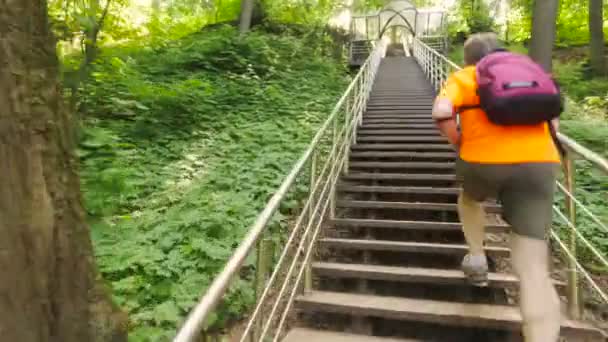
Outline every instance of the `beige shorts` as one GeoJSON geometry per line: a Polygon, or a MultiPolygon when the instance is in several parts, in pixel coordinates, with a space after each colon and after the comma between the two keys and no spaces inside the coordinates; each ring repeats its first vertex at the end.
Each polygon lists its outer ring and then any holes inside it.
{"type": "Polygon", "coordinates": [[[497,198],[503,207],[503,219],[512,226],[513,231],[517,234],[539,239],[544,239],[551,226],[553,215],[553,203],[555,188],[555,184],[559,163],[488,164],[470,163],[462,160],[457,160],[457,175],[462,179],[464,192],[472,198],[480,202],[490,198],[497,198]]]}

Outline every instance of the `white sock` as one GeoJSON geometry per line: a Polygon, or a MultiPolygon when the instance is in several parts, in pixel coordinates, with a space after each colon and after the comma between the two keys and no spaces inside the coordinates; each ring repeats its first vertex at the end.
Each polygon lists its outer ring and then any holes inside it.
{"type": "Polygon", "coordinates": [[[475,265],[486,265],[487,263],[487,259],[485,255],[483,254],[479,254],[475,255],[471,254],[469,257],[471,263],[475,265]]]}

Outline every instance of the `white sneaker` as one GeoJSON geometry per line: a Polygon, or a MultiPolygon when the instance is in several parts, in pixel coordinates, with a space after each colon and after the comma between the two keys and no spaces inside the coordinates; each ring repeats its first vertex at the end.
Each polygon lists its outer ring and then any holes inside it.
{"type": "Polygon", "coordinates": [[[484,287],[488,286],[488,265],[487,260],[485,256],[474,256],[467,254],[464,258],[461,266],[464,273],[469,283],[474,286],[480,287],[484,287]]]}

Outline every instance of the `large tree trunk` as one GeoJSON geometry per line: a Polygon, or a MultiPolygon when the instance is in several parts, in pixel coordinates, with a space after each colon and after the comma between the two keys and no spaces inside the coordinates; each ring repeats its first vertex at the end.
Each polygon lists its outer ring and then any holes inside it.
{"type": "Polygon", "coordinates": [[[533,15],[532,34],[529,53],[530,57],[543,66],[549,73],[552,69],[552,55],[556,34],[556,23],[558,7],[558,0],[535,0],[533,15]]]}
{"type": "Polygon", "coordinates": [[[601,74],[605,73],[604,45],[603,18],[603,0],[589,0],[589,19],[590,41],[590,53],[591,65],[594,73],[601,74]]]}
{"type": "Polygon", "coordinates": [[[70,116],[65,110],[58,81],[58,62],[55,51],[55,44],[47,20],[46,0],[8,0],[0,3],[0,25],[2,32],[2,46],[0,53],[0,105],[3,109],[0,115],[0,238],[0,337],[1,341],[45,342],[126,341],[125,317],[113,307],[98,282],[90,236],[81,202],[79,178],[75,170],[77,165],[70,127],[70,116]]]}
{"type": "Polygon", "coordinates": [[[242,34],[247,32],[250,30],[254,7],[255,5],[255,0],[241,0],[241,7],[240,20],[239,29],[242,34]]]}

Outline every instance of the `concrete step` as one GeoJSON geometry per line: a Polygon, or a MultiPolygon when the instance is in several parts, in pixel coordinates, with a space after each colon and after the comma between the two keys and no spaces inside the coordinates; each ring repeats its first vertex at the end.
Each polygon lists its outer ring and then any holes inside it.
{"type": "MultiPolygon", "coordinates": [[[[401,252],[426,254],[437,255],[452,255],[461,257],[468,253],[468,246],[463,244],[448,244],[438,243],[416,242],[396,241],[361,239],[324,238],[318,241],[322,246],[345,250],[376,251],[401,252]]],[[[511,254],[508,248],[501,247],[485,246],[486,254],[492,257],[507,257],[511,254]]]]}
{"type": "Polygon", "coordinates": [[[423,129],[415,128],[417,129],[397,130],[391,130],[363,129],[359,129],[357,133],[359,136],[368,135],[435,135],[440,134],[438,129],[434,128],[430,129],[423,129]]]}
{"type": "Polygon", "coordinates": [[[391,130],[408,129],[436,129],[436,125],[433,123],[428,124],[369,124],[361,126],[358,131],[360,132],[366,130],[374,130],[387,129],[391,130]]]}
{"type": "Polygon", "coordinates": [[[350,334],[338,332],[326,331],[303,328],[294,328],[281,340],[284,342],[417,342],[421,340],[406,339],[399,339],[375,337],[371,336],[350,334]]]}
{"type": "Polygon", "coordinates": [[[372,142],[379,143],[396,143],[419,142],[425,142],[436,143],[447,142],[446,138],[439,135],[435,136],[383,136],[380,135],[376,136],[361,136],[357,137],[357,143],[368,143],[372,142]]]}
{"type": "Polygon", "coordinates": [[[385,119],[369,117],[362,117],[363,126],[374,124],[426,124],[428,125],[435,124],[435,121],[430,118],[430,116],[427,118],[385,118],[385,119]]]}
{"type": "Polygon", "coordinates": [[[368,106],[366,112],[364,113],[364,117],[369,115],[380,114],[409,114],[413,115],[417,114],[422,118],[431,118],[431,114],[432,108],[429,106],[422,106],[410,105],[390,107],[386,106],[381,107],[377,106],[368,106]]]}
{"type": "MultiPolygon", "coordinates": [[[[462,224],[458,222],[439,222],[417,221],[390,220],[370,219],[345,218],[337,218],[329,221],[333,227],[350,228],[362,228],[385,229],[415,230],[426,231],[440,231],[438,232],[462,231],[462,224]]],[[[508,225],[498,224],[486,224],[486,232],[491,233],[505,233],[510,231],[510,227],[508,225]]]]}
{"type": "MultiPolygon", "coordinates": [[[[339,263],[327,262],[317,262],[312,264],[313,270],[316,275],[331,278],[343,278],[372,280],[391,281],[409,283],[426,283],[444,285],[467,285],[468,283],[464,274],[461,270],[429,268],[384,266],[382,265],[339,263]]],[[[519,286],[519,279],[514,275],[511,274],[488,272],[488,286],[495,288],[515,288],[519,286]]],[[[566,283],[555,280],[554,284],[561,291],[566,287],[566,283]]]]}
{"type": "MultiPolygon", "coordinates": [[[[520,330],[522,321],[519,308],[501,305],[477,304],[383,296],[347,293],[315,291],[297,298],[298,307],[311,312],[328,312],[370,317],[448,325],[516,331],[520,330]]],[[[590,338],[594,341],[603,341],[604,336],[601,331],[587,324],[564,319],[562,323],[562,334],[569,337],[573,336],[590,338]]]]}
{"type": "Polygon", "coordinates": [[[349,181],[375,181],[379,180],[390,181],[435,181],[446,182],[450,181],[454,182],[458,180],[457,176],[453,174],[423,174],[401,173],[374,173],[352,172],[342,177],[342,180],[349,181]]]}
{"type": "MultiPolygon", "coordinates": [[[[409,210],[432,211],[444,211],[457,212],[457,205],[450,203],[436,203],[414,202],[400,202],[378,201],[366,201],[344,200],[339,200],[336,207],[354,209],[388,209],[409,210]]],[[[502,212],[501,206],[497,204],[486,203],[484,207],[486,212],[496,214],[502,212]]]]}
{"type": "Polygon", "coordinates": [[[432,159],[455,159],[458,155],[454,152],[424,152],[402,151],[368,151],[366,152],[352,152],[350,155],[351,158],[409,158],[432,159]]]}
{"type": "Polygon", "coordinates": [[[340,192],[349,193],[378,193],[385,194],[389,193],[394,194],[424,194],[447,195],[458,195],[460,192],[460,188],[429,187],[396,186],[377,186],[357,185],[339,184],[337,188],[340,192]]]}
{"type": "MultiPolygon", "coordinates": [[[[363,116],[363,121],[376,120],[389,120],[393,119],[406,120],[430,120],[430,114],[421,114],[418,112],[413,111],[411,112],[378,112],[367,114],[363,116]]],[[[433,130],[433,135],[439,132],[438,130],[433,130]]]]}
{"type": "Polygon", "coordinates": [[[446,142],[441,144],[418,144],[414,143],[402,144],[397,143],[387,144],[369,144],[371,143],[355,144],[350,147],[354,151],[415,151],[419,152],[432,151],[454,151],[453,147],[446,142]]]}
{"type": "MultiPolygon", "coordinates": [[[[380,265],[357,264],[333,263],[329,262],[317,262],[312,265],[315,274],[326,277],[392,281],[410,283],[426,283],[446,285],[464,285],[468,284],[464,273],[460,270],[453,270],[429,268],[384,266],[380,265]]],[[[514,275],[501,273],[495,273],[489,272],[488,277],[490,287],[505,288],[510,288],[518,286],[519,280],[514,275]]]]}
{"type": "Polygon", "coordinates": [[[348,163],[350,168],[383,169],[424,169],[447,170],[451,170],[455,168],[455,162],[382,162],[356,161],[348,163]]]}

